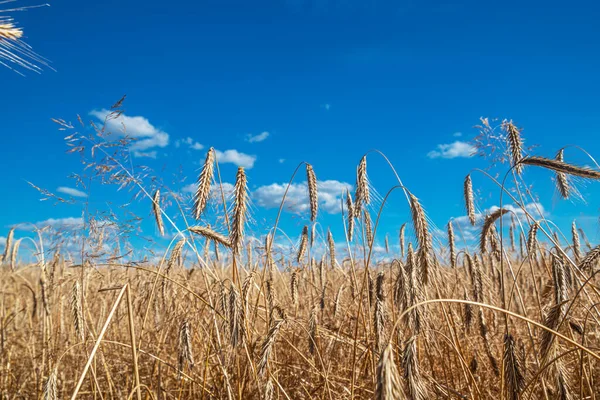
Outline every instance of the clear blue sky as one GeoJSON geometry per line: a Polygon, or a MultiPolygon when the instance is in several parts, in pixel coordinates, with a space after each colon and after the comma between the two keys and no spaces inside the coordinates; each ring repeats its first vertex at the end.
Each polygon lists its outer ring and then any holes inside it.
{"type": "MultiPolygon", "coordinates": [[[[126,93],[125,114],[151,126],[150,133],[156,140],[138,151],[155,156],[135,159],[156,168],[167,182],[181,165],[191,184],[208,146],[228,153],[233,163],[223,165],[224,180],[233,183],[236,163],[253,164],[248,173],[251,190],[260,192],[254,200],[254,220],[272,222],[274,211],[269,206],[275,184],[286,183],[300,160],[312,163],[319,179],[355,183],[355,167],[362,154],[370,149],[382,149],[394,164],[405,184],[421,199],[433,222],[441,228],[452,217],[463,216],[462,179],[473,168],[487,165],[478,157],[430,157],[441,145],[470,141],[478,132],[473,127],[481,116],[514,119],[529,145],[538,144],[535,154],[551,156],[563,145],[576,144],[600,157],[599,78],[600,6],[594,2],[512,1],[402,1],[306,0],[164,2],[128,0],[93,2],[56,0],[50,6],[12,14],[25,31],[26,41],[56,69],[22,77],[7,69],[0,69],[1,90],[0,153],[4,172],[0,237],[14,224],[81,216],[82,206],[39,203],[39,195],[27,185],[26,180],[52,191],[76,185],[67,176],[82,169],[76,156],[66,155],[62,135],[49,118],[75,119],[76,113],[90,121],[126,93]],[[248,139],[264,132],[269,134],[263,142],[248,139]]],[[[549,217],[566,229],[572,217],[583,219],[590,237],[598,235],[598,184],[588,183],[581,189],[589,204],[558,201],[548,173],[527,173],[549,217]]],[[[387,217],[381,231],[396,235],[399,226],[410,217],[400,196],[385,210],[387,217]]],[[[368,170],[376,189],[383,194],[395,181],[382,160],[372,156],[368,170]]],[[[474,176],[475,186],[482,185],[481,209],[498,203],[498,191],[474,176]]],[[[292,237],[299,234],[303,220],[286,213],[284,227],[292,237]]],[[[92,207],[104,209],[111,196],[101,189],[89,196],[92,207]]],[[[334,232],[340,238],[339,215],[322,212],[321,224],[335,225],[334,232]]],[[[590,160],[574,149],[567,152],[567,161],[590,165],[590,160]]],[[[148,218],[148,201],[130,206],[142,216],[148,218]]],[[[146,224],[144,234],[153,234],[153,224],[146,224]]],[[[342,186],[330,183],[332,196],[342,186]]]]}

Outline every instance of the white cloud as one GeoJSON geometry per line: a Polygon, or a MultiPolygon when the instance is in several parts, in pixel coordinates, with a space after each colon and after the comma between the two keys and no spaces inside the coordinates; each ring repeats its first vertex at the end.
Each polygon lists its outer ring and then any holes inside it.
{"type": "Polygon", "coordinates": [[[254,155],[250,155],[239,152],[234,149],[223,151],[215,150],[217,159],[218,162],[222,164],[225,163],[230,163],[249,169],[253,167],[257,157],[254,155]]]}
{"type": "Polygon", "coordinates": [[[281,158],[277,161],[279,161],[279,163],[284,163],[286,160],[283,158],[281,158]]]}
{"type": "Polygon", "coordinates": [[[75,197],[80,197],[84,198],[88,196],[86,193],[77,189],[68,187],[59,187],[57,190],[58,192],[66,194],[75,197]]]}
{"type": "Polygon", "coordinates": [[[254,143],[261,142],[265,140],[270,136],[269,132],[265,131],[261,133],[256,135],[252,135],[250,134],[246,136],[246,141],[248,141],[250,143],[254,143]]]}
{"type": "Polygon", "coordinates": [[[432,159],[439,158],[451,159],[461,157],[465,158],[472,157],[476,152],[476,148],[472,145],[468,143],[460,141],[455,141],[454,143],[448,144],[441,144],[437,145],[437,149],[427,153],[427,157],[432,159]]]}
{"type": "Polygon", "coordinates": [[[115,117],[110,115],[111,111],[104,109],[91,111],[90,114],[98,119],[101,123],[105,123],[106,129],[116,135],[127,136],[137,139],[132,143],[131,148],[134,152],[134,156],[144,156],[143,151],[157,147],[164,148],[169,144],[169,134],[157,128],[150,123],[148,119],[142,116],[128,116],[124,114],[115,117]]]}
{"type": "MultiPolygon", "coordinates": [[[[320,209],[330,213],[336,213],[340,211],[340,200],[346,190],[352,189],[352,185],[334,180],[318,181],[319,203],[320,209]]],[[[281,184],[273,183],[273,184],[262,186],[256,189],[253,193],[253,198],[259,206],[267,208],[275,208],[279,207],[288,184],[281,184]]],[[[285,208],[290,211],[298,213],[308,211],[309,207],[308,190],[306,182],[298,184],[292,184],[290,187],[286,197],[285,208]]]]}
{"type": "Polygon", "coordinates": [[[462,132],[456,132],[452,135],[455,137],[462,137],[462,132]]]}
{"type": "Polygon", "coordinates": [[[156,159],[157,157],[157,151],[142,152],[140,151],[134,151],[133,154],[135,157],[142,158],[149,158],[156,159]]]}
{"type": "Polygon", "coordinates": [[[186,137],[188,138],[180,139],[176,140],[175,145],[176,148],[178,148],[182,145],[186,145],[190,148],[194,150],[200,150],[204,149],[205,146],[196,141],[195,142],[193,138],[190,137],[186,137]]]}
{"type": "Polygon", "coordinates": [[[66,218],[52,218],[34,223],[22,223],[18,225],[18,228],[22,230],[33,230],[36,228],[40,229],[45,227],[49,227],[55,229],[75,229],[83,227],[83,219],[80,217],[68,217],[66,218]]]}

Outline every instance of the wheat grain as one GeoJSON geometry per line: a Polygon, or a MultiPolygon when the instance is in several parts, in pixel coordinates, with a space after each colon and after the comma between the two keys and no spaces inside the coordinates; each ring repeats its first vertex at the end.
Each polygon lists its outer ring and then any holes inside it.
{"type": "Polygon", "coordinates": [[[285,321],[284,319],[280,319],[273,322],[265,339],[262,344],[261,349],[258,366],[258,371],[259,375],[264,375],[268,365],[276,339],[277,335],[285,321]]]}
{"type": "Polygon", "coordinates": [[[216,232],[211,229],[207,227],[197,226],[192,226],[187,229],[191,232],[202,236],[213,241],[214,242],[229,248],[231,247],[231,241],[225,236],[216,232]]]}
{"type": "Polygon", "coordinates": [[[450,264],[452,268],[456,268],[456,256],[455,241],[454,232],[453,228],[452,221],[449,221],[447,225],[448,240],[450,255],[450,264]]]}
{"type": "Polygon", "coordinates": [[[470,223],[474,226],[476,222],[475,210],[473,190],[471,176],[470,174],[466,176],[464,183],[464,195],[467,213],[470,223]]]}
{"type": "Polygon", "coordinates": [[[362,158],[357,169],[357,174],[354,206],[355,210],[355,216],[359,217],[364,206],[370,204],[370,194],[369,183],[367,173],[367,159],[365,154],[362,158]]]}
{"type": "Polygon", "coordinates": [[[244,230],[245,226],[248,196],[247,189],[247,178],[243,167],[239,167],[238,169],[234,191],[234,200],[232,224],[231,235],[231,242],[232,250],[235,255],[239,255],[243,248],[244,230]]]}
{"type": "Polygon", "coordinates": [[[82,296],[80,283],[76,281],[73,287],[71,297],[71,306],[74,326],[76,334],[79,340],[84,341],[85,339],[84,325],[85,325],[83,313],[82,302],[82,296]]]}
{"type": "MultiPolygon", "coordinates": [[[[570,187],[568,179],[564,172],[556,172],[556,182],[558,191],[564,199],[568,199],[570,192],[570,187]]],[[[564,149],[560,149],[555,158],[558,162],[564,162],[564,149]]]]}
{"type": "Polygon", "coordinates": [[[394,360],[392,344],[388,344],[385,349],[381,352],[377,366],[376,377],[376,386],[374,399],[379,400],[396,400],[403,399],[404,395],[401,386],[400,376],[394,360]]]}
{"type": "Polygon", "coordinates": [[[521,136],[520,130],[515,126],[512,121],[504,121],[502,125],[507,134],[507,145],[511,158],[512,164],[517,174],[521,174],[522,170],[522,166],[520,163],[523,157],[523,142],[521,136]]]}
{"type": "Polygon", "coordinates": [[[318,198],[317,179],[312,166],[307,163],[306,166],[307,183],[309,196],[310,208],[311,215],[310,219],[312,222],[316,221],[317,216],[318,212],[318,198]]]}
{"type": "Polygon", "coordinates": [[[577,229],[576,223],[574,220],[572,223],[572,230],[571,228],[572,238],[573,251],[575,262],[577,263],[581,260],[582,256],[581,251],[581,247],[579,235],[577,229]]]}
{"type": "Polygon", "coordinates": [[[522,372],[523,368],[523,361],[519,355],[515,348],[515,340],[511,334],[506,334],[504,338],[504,374],[506,381],[506,389],[508,398],[512,400],[518,400],[525,383],[525,379],[522,372]]]}
{"type": "Polygon", "coordinates": [[[559,161],[542,157],[534,156],[522,158],[521,163],[525,165],[537,166],[552,170],[556,172],[561,172],[570,175],[577,176],[582,178],[595,180],[600,179],[600,172],[586,167],[579,167],[574,165],[559,161]]]}
{"type": "Polygon", "coordinates": [[[192,347],[191,330],[191,326],[188,320],[184,320],[180,325],[179,336],[179,351],[178,355],[179,365],[179,371],[182,372],[186,363],[188,364],[190,368],[194,368],[194,360],[192,347]]]}
{"type": "Polygon", "coordinates": [[[405,255],[405,233],[406,223],[405,223],[401,225],[399,237],[400,245],[401,255],[404,259],[405,255]]]}
{"type": "Polygon", "coordinates": [[[208,150],[197,184],[197,189],[194,196],[194,205],[193,212],[195,219],[199,219],[207,204],[210,194],[211,185],[214,175],[215,151],[212,147],[208,150]]]}
{"type": "Polygon", "coordinates": [[[308,227],[304,225],[302,232],[298,249],[296,257],[296,260],[299,264],[304,262],[304,258],[306,253],[308,240],[308,227]]]}
{"type": "Polygon", "coordinates": [[[410,200],[412,220],[415,231],[418,244],[419,245],[417,255],[419,266],[420,279],[423,284],[427,285],[429,280],[429,276],[434,265],[434,261],[432,257],[432,253],[433,249],[431,233],[429,231],[428,223],[423,209],[418,200],[414,195],[410,194],[410,200]]]}
{"type": "Polygon", "coordinates": [[[333,269],[336,265],[335,243],[331,232],[328,228],[328,243],[330,259],[331,266],[333,269]]]}
{"type": "Polygon", "coordinates": [[[157,189],[153,197],[153,202],[152,206],[153,212],[157,226],[159,232],[161,236],[164,236],[164,226],[162,217],[162,213],[160,203],[160,190],[157,189]]]}
{"type": "Polygon", "coordinates": [[[486,254],[487,250],[487,242],[490,235],[490,231],[495,221],[501,217],[509,211],[503,208],[499,208],[487,216],[486,217],[482,229],[480,237],[480,250],[481,254],[486,254]]]}

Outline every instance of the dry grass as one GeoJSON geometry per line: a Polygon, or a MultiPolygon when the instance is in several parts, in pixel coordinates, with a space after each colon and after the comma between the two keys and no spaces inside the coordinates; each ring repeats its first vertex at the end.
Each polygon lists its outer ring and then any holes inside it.
{"type": "MultiPolygon", "coordinates": [[[[218,207],[226,213],[210,227],[206,211],[212,189],[219,188],[218,160],[212,148],[207,155],[190,213],[200,224],[178,229],[166,210],[169,190],[141,191],[161,233],[175,232],[171,245],[160,261],[134,262],[118,252],[106,259],[86,253],[80,263],[60,248],[31,264],[17,263],[16,242],[11,231],[0,274],[0,399],[38,398],[143,399],[469,399],[593,399],[599,392],[600,291],[597,275],[600,247],[584,249],[579,239],[588,240],[573,222],[570,243],[559,243],[547,221],[533,217],[520,199],[528,199],[521,174],[511,174],[515,188],[503,192],[522,213],[511,213],[510,225],[504,226],[508,208],[499,208],[483,220],[479,242],[466,245],[459,222],[448,222],[447,233],[434,233],[424,207],[414,194],[405,191],[412,221],[398,226],[400,246],[389,245],[386,232],[380,233],[381,215],[373,204],[365,155],[358,164],[354,202],[350,193],[343,193],[346,246],[336,246],[331,230],[319,238],[315,229],[319,201],[314,168],[306,163],[311,232],[306,224],[293,251],[284,254],[277,239],[279,218],[260,246],[246,236],[249,196],[245,171],[239,168],[231,208],[221,192],[218,207]],[[386,253],[372,252],[376,236],[386,238],[386,253]],[[528,241],[517,249],[514,234],[528,241]]],[[[521,138],[507,138],[509,166],[539,166],[559,174],[596,179],[600,173],[564,162],[522,154],[521,138]]],[[[116,159],[106,156],[104,170],[121,186],[128,175],[131,185],[141,185],[116,159]]],[[[475,197],[470,173],[463,186],[469,219],[476,223],[475,197]]],[[[91,228],[86,240],[101,249],[105,231],[91,228]]]]}

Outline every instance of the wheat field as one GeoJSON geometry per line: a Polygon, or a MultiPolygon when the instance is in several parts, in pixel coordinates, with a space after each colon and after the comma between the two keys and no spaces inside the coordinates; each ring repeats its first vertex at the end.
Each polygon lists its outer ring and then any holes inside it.
{"type": "MultiPolygon", "coordinates": [[[[372,152],[359,159],[353,193],[345,193],[342,209],[344,238],[335,238],[327,228],[317,229],[319,214],[318,169],[307,163],[300,164],[290,182],[305,174],[309,201],[306,221],[297,241],[287,253],[282,250],[277,220],[260,242],[249,239],[248,205],[250,201],[245,170],[239,167],[231,199],[223,193],[215,150],[209,149],[197,181],[197,190],[188,208],[166,187],[144,187],[145,180],[129,172],[125,162],[128,143],[103,140],[104,127],[94,127],[96,135],[78,133],[75,126],[57,119],[72,153],[91,153],[95,160],[86,164],[103,183],[136,188],[140,200],[151,210],[159,234],[175,233],[166,252],[136,261],[124,249],[112,248],[112,254],[103,253],[110,231],[101,224],[88,223],[82,239],[89,250],[77,256],[62,247],[45,245],[46,237],[40,233],[34,262],[23,262],[18,250],[22,240],[11,231],[4,251],[0,282],[0,391],[2,399],[406,399],[595,399],[600,394],[599,293],[597,270],[600,248],[592,246],[574,221],[570,232],[561,232],[543,218],[537,218],[525,204],[532,195],[524,189],[523,170],[534,168],[548,170],[564,199],[574,195],[573,178],[600,180],[600,169],[576,166],[564,160],[563,149],[551,158],[526,153],[519,129],[509,120],[494,128],[483,119],[483,132],[498,129],[505,141],[505,183],[475,171],[464,179],[464,203],[469,222],[478,227],[476,240],[466,243],[457,223],[451,219],[442,232],[434,230],[421,200],[398,180],[394,188],[377,188],[403,193],[411,220],[398,227],[397,246],[391,246],[386,235],[384,256],[373,250],[386,197],[378,199],[368,177],[367,159],[380,156],[372,152]],[[493,180],[513,207],[501,207],[478,217],[477,181],[493,180]],[[209,222],[205,212],[212,201],[224,210],[221,220],[209,222]],[[166,198],[174,198],[180,207],[166,206],[166,198]],[[185,219],[173,220],[176,212],[187,214],[185,219]]],[[[118,115],[121,101],[112,107],[118,115]]],[[[37,187],[46,196],[54,196],[37,187]]]]}

